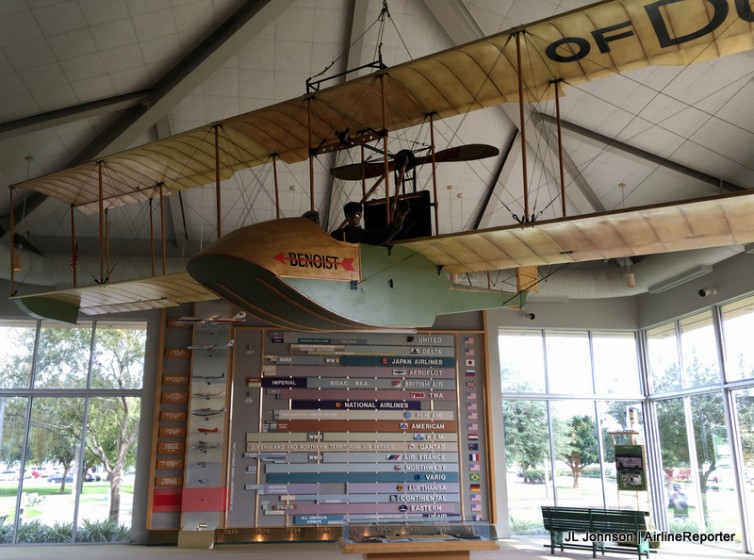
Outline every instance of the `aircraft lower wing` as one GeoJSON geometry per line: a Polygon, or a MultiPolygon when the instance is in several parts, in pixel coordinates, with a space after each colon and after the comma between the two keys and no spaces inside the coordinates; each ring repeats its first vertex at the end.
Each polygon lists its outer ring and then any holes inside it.
{"type": "Polygon", "coordinates": [[[173,307],[183,303],[214,300],[219,298],[193,279],[185,272],[176,273],[133,280],[41,293],[25,296],[15,296],[11,298],[29,314],[35,317],[53,319],[71,323],[76,323],[80,311],[87,315],[94,315],[173,307]]]}
{"type": "Polygon", "coordinates": [[[399,242],[421,254],[450,273],[460,273],[619,258],[750,243],[754,242],[754,191],[684,201],[559,219],[399,242]]]}
{"type": "MultiPolygon", "coordinates": [[[[496,270],[656,254],[741,244],[754,243],[754,190],[738,193],[678,202],[399,242],[392,250],[373,246],[359,246],[333,240],[315,224],[303,218],[290,218],[246,226],[226,236],[188,263],[194,280],[187,272],[13,298],[31,315],[76,323],[78,312],[92,315],[169,307],[184,303],[224,298],[277,325],[318,330],[363,328],[375,323],[377,313],[395,308],[412,309],[420,295],[435,294],[419,307],[425,311],[439,301],[446,302],[458,294],[443,284],[436,294],[429,289],[430,283],[438,280],[436,265],[451,273],[496,270]],[[347,320],[348,312],[359,309],[362,315],[347,320]],[[308,323],[290,323],[299,320],[315,321],[308,323]]],[[[494,300],[479,302],[464,301],[470,309],[521,305],[523,297],[493,293],[494,300]]],[[[457,312],[461,310],[434,306],[437,313],[457,312]]],[[[392,325],[390,313],[377,325],[392,325]]]]}

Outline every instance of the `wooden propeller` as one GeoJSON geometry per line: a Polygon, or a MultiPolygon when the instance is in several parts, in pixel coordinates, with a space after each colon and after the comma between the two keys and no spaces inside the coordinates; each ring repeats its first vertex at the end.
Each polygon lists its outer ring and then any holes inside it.
{"type": "MultiPolygon", "coordinates": [[[[434,157],[434,162],[454,162],[476,160],[499,155],[499,150],[493,146],[482,144],[468,144],[437,151],[434,157]]],[[[338,179],[350,181],[359,180],[363,178],[372,178],[382,175],[384,171],[384,161],[368,161],[363,163],[351,164],[334,168],[330,170],[331,175],[338,179]]],[[[405,157],[405,151],[400,151],[389,163],[389,170],[394,171],[396,167],[405,166],[403,170],[405,172],[417,166],[432,162],[432,155],[416,157],[411,153],[410,157],[405,157]]]]}

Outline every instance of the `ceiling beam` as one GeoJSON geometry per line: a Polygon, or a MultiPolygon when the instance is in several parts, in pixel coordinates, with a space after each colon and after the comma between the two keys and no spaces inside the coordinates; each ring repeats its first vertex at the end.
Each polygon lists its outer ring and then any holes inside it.
{"type": "Polygon", "coordinates": [[[133,107],[125,112],[100,135],[88,144],[66,167],[75,166],[95,159],[104,155],[125,150],[161,118],[169,112],[172,107],[207,80],[210,76],[254,37],[290,7],[295,0],[248,0],[188,55],[163,76],[154,87],[148,104],[133,107]]]}
{"type": "Polygon", "coordinates": [[[463,3],[459,0],[423,0],[426,7],[443,29],[454,44],[459,45],[483,38],[485,35],[479,25],[463,3]]]}
{"type": "MultiPolygon", "coordinates": [[[[23,127],[39,129],[91,116],[124,108],[122,114],[99,135],[93,139],[70,161],[63,168],[73,167],[94,160],[103,155],[125,150],[169,112],[171,108],[204,82],[208,77],[260,32],[290,7],[296,0],[247,0],[241,7],[211,33],[188,55],[163,76],[148,93],[143,91],[23,119],[16,121],[13,128],[16,132],[23,127]]],[[[26,217],[48,197],[39,193],[32,193],[16,207],[17,214],[24,204],[26,217]]],[[[9,225],[9,216],[0,216],[0,235],[5,234],[9,225]]]]}
{"type": "MultiPolygon", "coordinates": [[[[580,208],[577,214],[592,212],[601,212],[607,210],[598,197],[587,180],[584,177],[582,172],[574,162],[568,153],[563,148],[562,153],[562,161],[564,170],[571,181],[564,186],[567,193],[569,184],[575,185],[591,207],[589,211],[584,211],[580,208]]],[[[557,135],[551,128],[546,126],[542,119],[537,118],[533,112],[530,116],[530,120],[538,134],[542,136],[547,147],[553,155],[556,162],[561,158],[558,144],[557,135]]],[[[567,195],[567,202],[571,202],[570,207],[577,206],[571,197],[567,195]]],[[[553,176],[559,177],[558,170],[553,170],[553,176]]],[[[569,206],[567,203],[566,208],[566,214],[569,206]]],[[[569,214],[573,215],[574,211],[569,214]]]]}
{"type": "Polygon", "coordinates": [[[39,114],[11,121],[0,123],[0,141],[13,137],[73,122],[80,120],[114,112],[122,111],[140,103],[152,96],[152,90],[144,90],[116,96],[39,114]]]}
{"type": "Polygon", "coordinates": [[[510,138],[507,145],[503,146],[502,157],[498,159],[498,164],[493,174],[492,179],[485,190],[485,194],[476,211],[476,215],[472,229],[476,230],[480,228],[484,217],[484,213],[487,209],[495,191],[495,187],[500,183],[500,177],[512,151],[517,139],[519,139],[520,133],[517,128],[510,138]]]}
{"type": "MultiPolygon", "coordinates": [[[[686,166],[609,137],[581,126],[561,119],[561,127],[573,133],[606,145],[609,148],[613,148],[643,159],[711,185],[724,191],[737,192],[748,190],[744,187],[690,168],[686,166]]],[[[532,112],[532,120],[540,120],[552,124],[557,124],[556,118],[548,114],[537,112],[532,112]]]]}

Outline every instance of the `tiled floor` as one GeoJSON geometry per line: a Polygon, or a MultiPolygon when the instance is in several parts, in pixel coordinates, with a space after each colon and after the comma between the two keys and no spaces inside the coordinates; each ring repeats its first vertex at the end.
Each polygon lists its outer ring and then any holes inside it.
{"type": "MultiPolygon", "coordinates": [[[[45,545],[6,547],[0,551],[0,559],[7,560],[146,560],[177,558],[188,560],[218,559],[247,557],[256,560],[329,560],[340,557],[346,560],[362,560],[354,555],[344,556],[337,544],[333,543],[305,544],[218,545],[211,550],[178,548],[171,546],[109,545],[52,546],[45,545]]],[[[589,551],[567,551],[550,556],[549,550],[544,547],[545,539],[516,539],[500,541],[500,550],[471,552],[471,560],[539,560],[588,559],[592,557],[589,551]]],[[[664,543],[656,555],[652,553],[652,560],[747,560],[754,557],[713,547],[674,543],[664,543]]],[[[635,554],[620,554],[607,552],[604,560],[637,558],[635,554]]]]}

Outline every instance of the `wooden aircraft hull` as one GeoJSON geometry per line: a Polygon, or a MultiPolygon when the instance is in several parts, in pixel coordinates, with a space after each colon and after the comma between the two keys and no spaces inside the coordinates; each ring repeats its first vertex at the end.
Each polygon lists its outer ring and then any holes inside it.
{"type": "Polygon", "coordinates": [[[195,280],[224,299],[270,323],[291,329],[332,330],[429,327],[434,323],[437,315],[490,308],[521,306],[526,295],[498,291],[465,289],[454,286],[436,265],[418,253],[408,248],[350,244],[332,239],[319,226],[305,219],[292,218],[251,225],[229,234],[189,261],[187,270],[195,280]]]}

